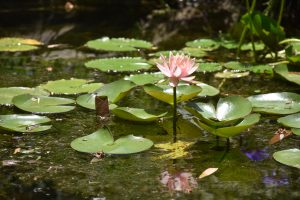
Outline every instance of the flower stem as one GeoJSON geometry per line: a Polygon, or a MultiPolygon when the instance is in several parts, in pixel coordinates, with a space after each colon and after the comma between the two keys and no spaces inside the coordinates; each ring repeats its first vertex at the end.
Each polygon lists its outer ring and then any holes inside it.
{"type": "Polygon", "coordinates": [[[177,140],[176,134],[177,126],[176,127],[177,119],[177,100],[176,87],[173,87],[173,142],[174,144],[177,140]]]}

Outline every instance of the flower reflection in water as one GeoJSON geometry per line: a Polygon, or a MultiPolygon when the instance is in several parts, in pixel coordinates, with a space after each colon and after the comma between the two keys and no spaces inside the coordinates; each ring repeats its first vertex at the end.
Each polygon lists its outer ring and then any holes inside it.
{"type": "Polygon", "coordinates": [[[181,191],[185,193],[189,193],[193,191],[192,190],[198,186],[198,184],[196,180],[192,175],[191,173],[182,171],[177,171],[174,173],[172,173],[172,174],[167,171],[165,171],[161,173],[161,177],[160,181],[164,186],[168,187],[169,191],[172,192],[177,191],[181,191]]]}

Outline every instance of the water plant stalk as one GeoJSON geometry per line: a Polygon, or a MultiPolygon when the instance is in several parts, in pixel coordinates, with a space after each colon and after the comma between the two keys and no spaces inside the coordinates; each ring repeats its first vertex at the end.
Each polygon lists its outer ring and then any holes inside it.
{"type": "Polygon", "coordinates": [[[279,14],[277,22],[278,26],[281,24],[283,13],[285,5],[285,0],[281,0],[281,2],[279,14]]]}
{"type": "Polygon", "coordinates": [[[173,142],[174,144],[177,140],[177,132],[176,134],[177,128],[177,124],[176,126],[177,120],[177,98],[176,87],[173,87],[173,142]]]}

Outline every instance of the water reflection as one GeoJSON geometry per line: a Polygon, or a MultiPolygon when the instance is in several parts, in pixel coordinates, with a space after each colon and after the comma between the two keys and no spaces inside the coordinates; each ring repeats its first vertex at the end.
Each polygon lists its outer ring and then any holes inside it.
{"type": "Polygon", "coordinates": [[[161,177],[160,182],[169,189],[170,192],[178,191],[179,192],[189,193],[193,191],[192,190],[198,186],[198,184],[196,180],[192,175],[190,172],[187,172],[183,170],[181,171],[170,172],[168,171],[164,171],[161,173],[161,177]]]}
{"type": "Polygon", "coordinates": [[[268,187],[273,187],[287,185],[289,184],[289,180],[288,175],[280,171],[274,170],[270,171],[272,172],[265,172],[262,182],[268,187]]]}
{"type": "Polygon", "coordinates": [[[261,161],[267,159],[269,156],[270,155],[268,151],[268,147],[266,147],[262,149],[253,149],[243,150],[243,149],[241,150],[250,160],[255,161],[261,161]]]}

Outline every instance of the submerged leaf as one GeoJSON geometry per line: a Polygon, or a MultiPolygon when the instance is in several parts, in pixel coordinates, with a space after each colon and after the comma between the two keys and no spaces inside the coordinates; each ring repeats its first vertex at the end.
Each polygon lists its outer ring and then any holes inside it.
{"type": "Polygon", "coordinates": [[[190,154],[189,153],[187,150],[190,146],[194,144],[193,142],[178,141],[175,143],[169,143],[155,144],[155,147],[166,151],[170,153],[167,153],[160,156],[154,158],[155,160],[160,159],[176,159],[184,157],[185,157],[190,154]]]}

